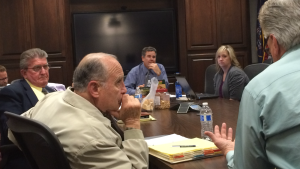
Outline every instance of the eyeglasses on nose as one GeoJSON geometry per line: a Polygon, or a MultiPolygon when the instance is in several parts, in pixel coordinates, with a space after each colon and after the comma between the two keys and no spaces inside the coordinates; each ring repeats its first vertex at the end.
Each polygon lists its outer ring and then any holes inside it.
{"type": "Polygon", "coordinates": [[[9,78],[7,77],[0,79],[0,81],[3,81],[9,78]]]}
{"type": "Polygon", "coordinates": [[[44,65],[37,65],[31,68],[25,68],[27,69],[31,69],[36,72],[40,72],[42,69],[43,67],[45,71],[46,70],[49,70],[50,69],[50,65],[48,64],[44,65]]]}

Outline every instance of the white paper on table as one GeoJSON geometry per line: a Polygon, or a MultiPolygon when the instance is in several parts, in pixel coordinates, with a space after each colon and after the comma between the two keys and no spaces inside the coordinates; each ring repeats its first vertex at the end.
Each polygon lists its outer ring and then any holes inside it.
{"type": "Polygon", "coordinates": [[[154,138],[150,139],[145,138],[146,143],[147,141],[148,147],[150,146],[153,146],[163,144],[175,142],[185,140],[190,138],[188,138],[175,134],[170,134],[172,135],[168,135],[154,138]]]}

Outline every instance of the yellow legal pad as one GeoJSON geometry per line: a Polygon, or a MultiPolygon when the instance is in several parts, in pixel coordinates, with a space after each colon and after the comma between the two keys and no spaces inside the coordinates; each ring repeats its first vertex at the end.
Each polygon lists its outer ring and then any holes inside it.
{"type": "Polygon", "coordinates": [[[188,139],[181,141],[158,145],[153,146],[149,146],[149,153],[152,155],[169,162],[172,163],[176,163],[186,161],[199,159],[204,158],[221,155],[222,153],[215,145],[214,143],[209,141],[197,138],[192,138],[194,139],[188,139]],[[184,147],[185,146],[191,146],[191,145],[196,147],[184,147]],[[177,147],[173,147],[175,146],[179,146],[177,147]],[[179,147],[180,146],[184,146],[183,147],[179,147]]]}

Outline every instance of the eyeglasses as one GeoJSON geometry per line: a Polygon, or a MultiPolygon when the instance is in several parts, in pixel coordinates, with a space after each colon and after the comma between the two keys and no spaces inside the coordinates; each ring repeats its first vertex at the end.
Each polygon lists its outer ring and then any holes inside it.
{"type": "Polygon", "coordinates": [[[269,37],[269,35],[266,39],[264,47],[264,52],[268,54],[269,57],[271,54],[268,46],[267,48],[266,48],[269,37]]]}
{"type": "Polygon", "coordinates": [[[3,81],[9,78],[7,77],[0,79],[0,81],[3,81]]]}
{"type": "Polygon", "coordinates": [[[40,72],[42,69],[43,67],[45,71],[46,70],[49,70],[50,69],[50,65],[48,64],[44,65],[37,65],[31,68],[25,68],[27,69],[31,69],[36,72],[40,72]]]}

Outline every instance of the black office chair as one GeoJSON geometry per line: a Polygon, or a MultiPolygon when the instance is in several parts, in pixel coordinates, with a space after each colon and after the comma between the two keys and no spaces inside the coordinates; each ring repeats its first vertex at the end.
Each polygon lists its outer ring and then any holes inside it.
{"type": "Polygon", "coordinates": [[[273,63],[273,59],[271,58],[267,59],[262,63],[272,64],[273,63]]]}
{"type": "Polygon", "coordinates": [[[214,84],[213,80],[214,76],[215,75],[217,71],[216,68],[216,64],[213,64],[211,65],[206,68],[205,75],[205,86],[204,93],[214,94],[215,93],[214,88],[214,84]]]}
{"type": "MultiPolygon", "coordinates": [[[[22,153],[16,145],[12,144],[9,144],[5,145],[1,145],[0,147],[0,151],[2,160],[0,162],[0,169],[2,169],[7,165],[8,159],[10,159],[12,157],[16,157],[16,154],[22,154],[22,153]]],[[[2,128],[4,127],[2,125],[0,120],[0,130],[1,134],[6,134],[2,128]]],[[[1,141],[3,141],[2,139],[1,141]]]]}
{"type": "Polygon", "coordinates": [[[261,72],[267,68],[270,64],[262,63],[256,63],[258,64],[253,64],[249,65],[244,68],[244,72],[245,72],[249,79],[249,81],[252,79],[261,72]]]}
{"type": "Polygon", "coordinates": [[[16,79],[10,82],[12,83],[9,84],[12,84],[16,82],[22,80],[20,79],[16,79]]]}
{"type": "Polygon", "coordinates": [[[65,153],[59,141],[56,136],[47,126],[42,123],[35,120],[14,114],[9,112],[5,112],[7,119],[7,124],[9,128],[12,132],[16,140],[23,152],[26,158],[33,169],[71,169],[68,161],[65,155],[65,153]]]}
{"type": "Polygon", "coordinates": [[[18,147],[16,145],[12,144],[10,145],[4,145],[0,146],[1,157],[2,159],[0,162],[0,169],[4,168],[6,164],[8,159],[11,156],[15,156],[13,155],[20,152],[20,151],[18,147]]]}

